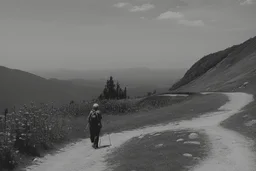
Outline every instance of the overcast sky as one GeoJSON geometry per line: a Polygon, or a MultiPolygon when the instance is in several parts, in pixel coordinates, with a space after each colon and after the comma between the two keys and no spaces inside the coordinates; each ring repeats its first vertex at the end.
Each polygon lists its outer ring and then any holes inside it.
{"type": "Polygon", "coordinates": [[[127,67],[180,68],[189,67],[204,55],[220,50],[235,44],[241,43],[251,37],[256,36],[256,0],[152,0],[0,0],[0,64],[9,67],[27,70],[36,69],[51,69],[55,68],[78,69],[91,69],[119,67],[127,67]]]}

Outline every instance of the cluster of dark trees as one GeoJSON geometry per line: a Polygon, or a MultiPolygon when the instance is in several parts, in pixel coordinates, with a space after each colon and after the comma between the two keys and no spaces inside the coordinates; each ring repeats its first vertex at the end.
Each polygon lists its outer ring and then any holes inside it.
{"type": "Polygon", "coordinates": [[[156,94],[156,90],[152,91],[154,92],[149,92],[148,91],[147,96],[155,95],[156,94]]]}
{"type": "Polygon", "coordinates": [[[123,90],[120,86],[119,82],[118,81],[115,85],[115,83],[112,76],[111,76],[109,80],[107,80],[105,87],[102,94],[99,97],[100,100],[106,99],[110,100],[111,99],[126,99],[127,97],[127,90],[126,86],[123,90]]]}

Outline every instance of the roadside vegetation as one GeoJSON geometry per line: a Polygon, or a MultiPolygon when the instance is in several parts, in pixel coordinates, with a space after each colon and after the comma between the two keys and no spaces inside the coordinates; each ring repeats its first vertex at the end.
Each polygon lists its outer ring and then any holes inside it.
{"type": "Polygon", "coordinates": [[[21,156],[25,155],[39,157],[41,151],[52,149],[53,144],[64,142],[74,138],[84,138],[80,135],[85,135],[86,118],[91,109],[92,104],[96,102],[99,103],[101,111],[106,115],[124,115],[134,113],[141,111],[146,111],[175,103],[171,98],[165,97],[158,98],[152,97],[148,99],[107,100],[96,100],[89,102],[77,103],[71,100],[70,104],[57,108],[52,104],[41,104],[37,106],[33,103],[24,106],[18,110],[12,109],[12,111],[5,110],[5,115],[0,116],[0,168],[13,169],[20,162],[21,156]],[[77,126],[77,120],[80,120],[80,124],[77,126]]]}
{"type": "Polygon", "coordinates": [[[111,99],[97,99],[90,101],[85,101],[81,102],[71,101],[67,104],[58,107],[54,104],[38,104],[32,103],[25,105],[20,108],[6,109],[4,115],[0,115],[0,171],[4,170],[12,170],[24,164],[25,165],[35,158],[40,157],[50,150],[54,150],[56,146],[62,145],[79,139],[88,137],[88,131],[85,130],[87,124],[86,119],[92,107],[93,103],[98,103],[103,114],[103,134],[109,132],[116,132],[125,130],[138,128],[150,124],[158,124],[168,122],[179,119],[191,118],[210,111],[215,110],[226,102],[227,98],[222,98],[218,95],[204,95],[191,94],[190,96],[180,97],[176,97],[152,95],[139,98],[111,99]],[[211,105],[209,107],[209,101],[211,105]]]}
{"type": "Polygon", "coordinates": [[[32,103],[25,105],[19,109],[14,108],[5,110],[4,115],[0,115],[0,170],[4,169],[11,170],[15,168],[24,158],[26,156],[40,157],[43,151],[52,149],[55,144],[59,144],[87,136],[85,132],[86,122],[86,118],[91,109],[92,103],[97,103],[100,105],[100,109],[104,115],[118,115],[120,116],[135,113],[141,111],[146,111],[180,102],[185,99],[177,98],[176,100],[166,97],[150,96],[146,98],[141,98],[127,99],[126,94],[127,89],[122,90],[119,85],[119,96],[114,97],[108,94],[107,85],[104,90],[105,94],[103,93],[98,100],[78,102],[72,101],[68,104],[58,107],[53,104],[39,104],[32,103]],[[103,98],[106,96],[111,98],[103,98]]]}

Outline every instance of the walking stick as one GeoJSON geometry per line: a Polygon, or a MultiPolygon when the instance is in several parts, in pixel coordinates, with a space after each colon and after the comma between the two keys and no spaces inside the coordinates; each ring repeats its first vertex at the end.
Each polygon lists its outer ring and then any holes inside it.
{"type": "Polygon", "coordinates": [[[110,134],[108,134],[109,138],[110,146],[112,146],[111,139],[110,138],[110,134]]]}
{"type": "Polygon", "coordinates": [[[101,137],[100,136],[101,132],[100,130],[98,137],[99,135],[99,140],[98,145],[100,148],[101,144],[101,137]]]}
{"type": "Polygon", "coordinates": [[[101,145],[101,139],[99,135],[99,148],[101,145]]]}

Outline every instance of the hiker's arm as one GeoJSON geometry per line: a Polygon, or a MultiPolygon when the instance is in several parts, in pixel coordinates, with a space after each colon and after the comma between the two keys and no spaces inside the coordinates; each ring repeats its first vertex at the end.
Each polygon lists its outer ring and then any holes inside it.
{"type": "Polygon", "coordinates": [[[101,122],[102,118],[101,112],[99,112],[99,115],[98,113],[100,127],[102,127],[102,120],[101,122]]]}
{"type": "Polygon", "coordinates": [[[88,124],[90,119],[91,113],[91,112],[90,112],[87,118],[87,119],[88,124]]]}

